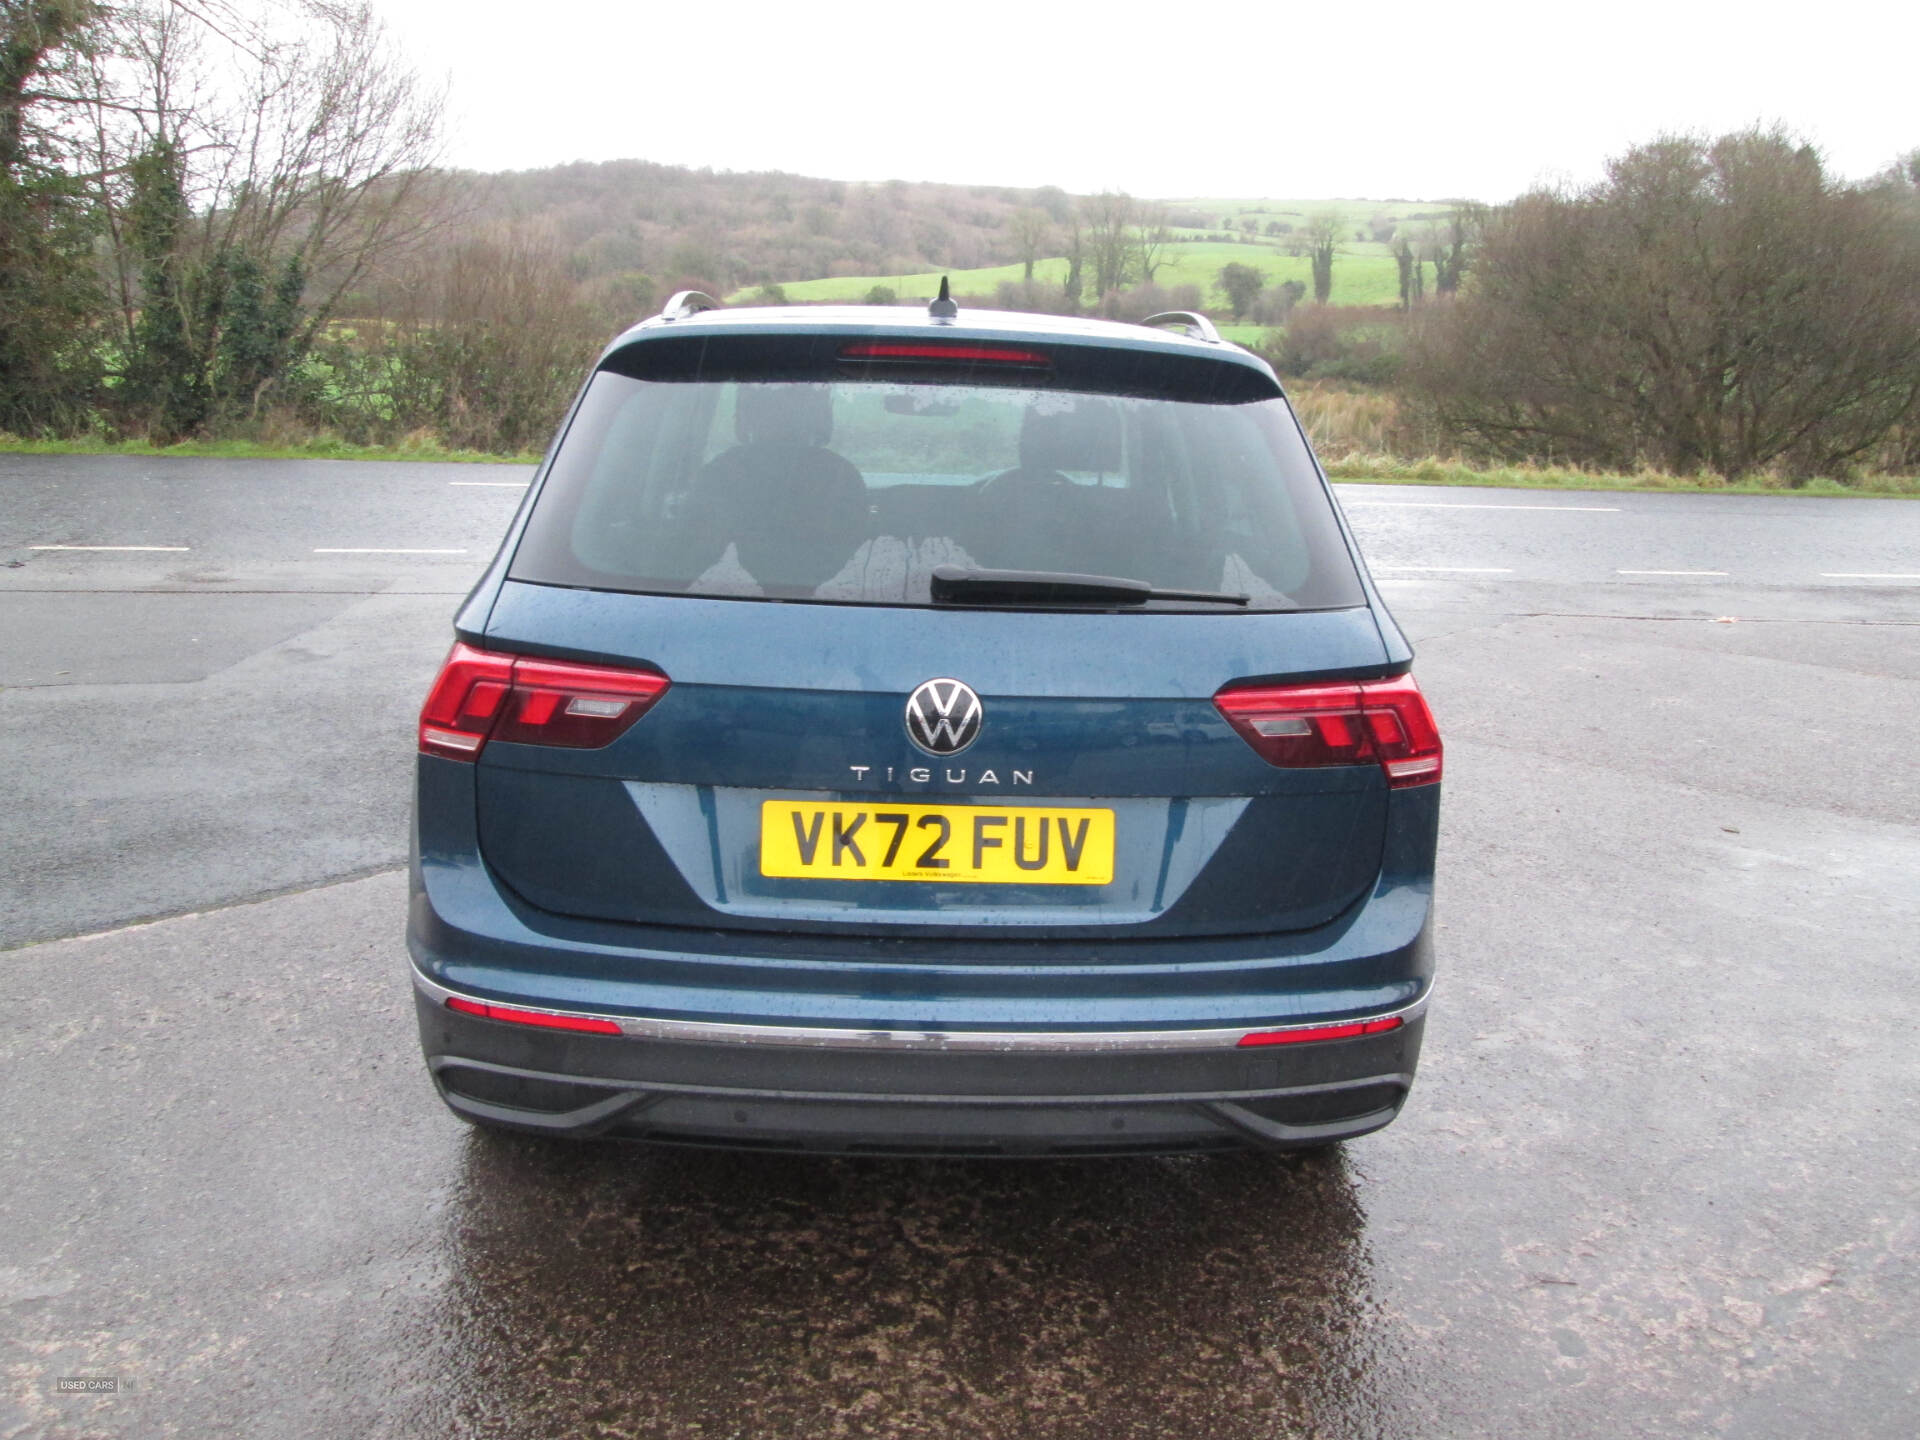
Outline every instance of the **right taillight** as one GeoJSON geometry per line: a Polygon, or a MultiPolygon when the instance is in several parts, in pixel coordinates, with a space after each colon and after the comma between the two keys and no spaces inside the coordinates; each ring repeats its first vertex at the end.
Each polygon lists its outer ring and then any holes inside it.
{"type": "Polygon", "coordinates": [[[1386,680],[1303,685],[1226,687],[1213,698],[1219,711],[1267,762],[1283,769],[1378,762],[1394,789],[1437,782],[1442,776],[1442,745],[1430,711],[1411,675],[1386,680]]]}
{"type": "Polygon", "coordinates": [[[422,753],[473,761],[490,739],[513,743],[574,748],[599,748],[614,741],[669,689],[670,680],[658,671],[546,660],[485,651],[457,642],[450,652],[421,712],[418,745],[422,753]]]}

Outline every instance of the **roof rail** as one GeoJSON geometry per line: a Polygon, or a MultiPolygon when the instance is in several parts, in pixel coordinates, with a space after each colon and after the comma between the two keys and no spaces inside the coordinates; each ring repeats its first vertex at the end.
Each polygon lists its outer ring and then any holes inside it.
{"type": "Polygon", "coordinates": [[[675,293],[667,300],[660,313],[660,318],[670,321],[684,319],[703,311],[722,309],[722,303],[704,292],[686,290],[675,293]]]}
{"type": "Polygon", "coordinates": [[[1221,343],[1221,338],[1213,325],[1204,315],[1188,311],[1171,311],[1155,314],[1139,322],[1142,326],[1155,327],[1177,325],[1185,329],[1186,333],[1195,338],[1211,343],[1221,343]]]}

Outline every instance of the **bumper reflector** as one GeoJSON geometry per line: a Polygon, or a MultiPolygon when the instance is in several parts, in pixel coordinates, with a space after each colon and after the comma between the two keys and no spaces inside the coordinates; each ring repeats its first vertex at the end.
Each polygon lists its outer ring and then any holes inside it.
{"type": "Polygon", "coordinates": [[[473,1001],[458,997],[448,997],[445,1002],[446,1007],[457,1012],[494,1020],[548,1028],[603,1034],[623,1034],[620,1026],[612,1020],[592,1017],[557,1015],[473,1001]]]}
{"type": "Polygon", "coordinates": [[[1328,1025],[1249,1033],[1237,1041],[1237,1048],[1271,1045],[1329,1041],[1383,1033],[1400,1028],[1405,1024],[1403,1017],[1392,1016],[1377,1019],[1328,1025]]]}

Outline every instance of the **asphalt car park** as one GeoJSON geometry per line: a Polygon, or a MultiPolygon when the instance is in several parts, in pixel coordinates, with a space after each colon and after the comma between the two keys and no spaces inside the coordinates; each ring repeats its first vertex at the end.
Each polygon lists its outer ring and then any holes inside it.
{"type": "Polygon", "coordinates": [[[20,457],[0,461],[0,718],[11,784],[5,812],[0,1065],[6,1112],[0,1244],[4,1434],[1697,1435],[1909,1435],[1920,1356],[1913,940],[1920,913],[1920,793],[1910,755],[1920,670],[1920,507],[1891,501],[1342,487],[1342,500],[1418,659],[1449,748],[1439,883],[1439,979],[1416,1096],[1392,1129],[1324,1156],[1017,1163],[815,1160],[578,1148],[475,1136],[444,1114],[419,1068],[400,939],[412,716],[448,640],[448,619],[514,508],[524,470],[20,457]],[[60,1391],[73,1377],[115,1379],[113,1393],[60,1391]]]}

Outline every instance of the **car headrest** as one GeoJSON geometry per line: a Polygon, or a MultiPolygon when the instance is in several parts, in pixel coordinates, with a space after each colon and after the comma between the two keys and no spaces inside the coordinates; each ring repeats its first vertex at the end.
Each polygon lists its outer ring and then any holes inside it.
{"type": "Polygon", "coordinates": [[[1040,403],[1028,409],[1023,419],[1019,446],[1022,469],[1111,473],[1118,471],[1121,457],[1121,420],[1118,407],[1111,400],[1084,396],[1045,396],[1040,403]]]}
{"type": "Polygon", "coordinates": [[[735,425],[736,437],[741,443],[801,446],[823,446],[831,439],[833,424],[831,389],[823,384],[784,383],[776,384],[741,384],[737,392],[735,425]]]}

